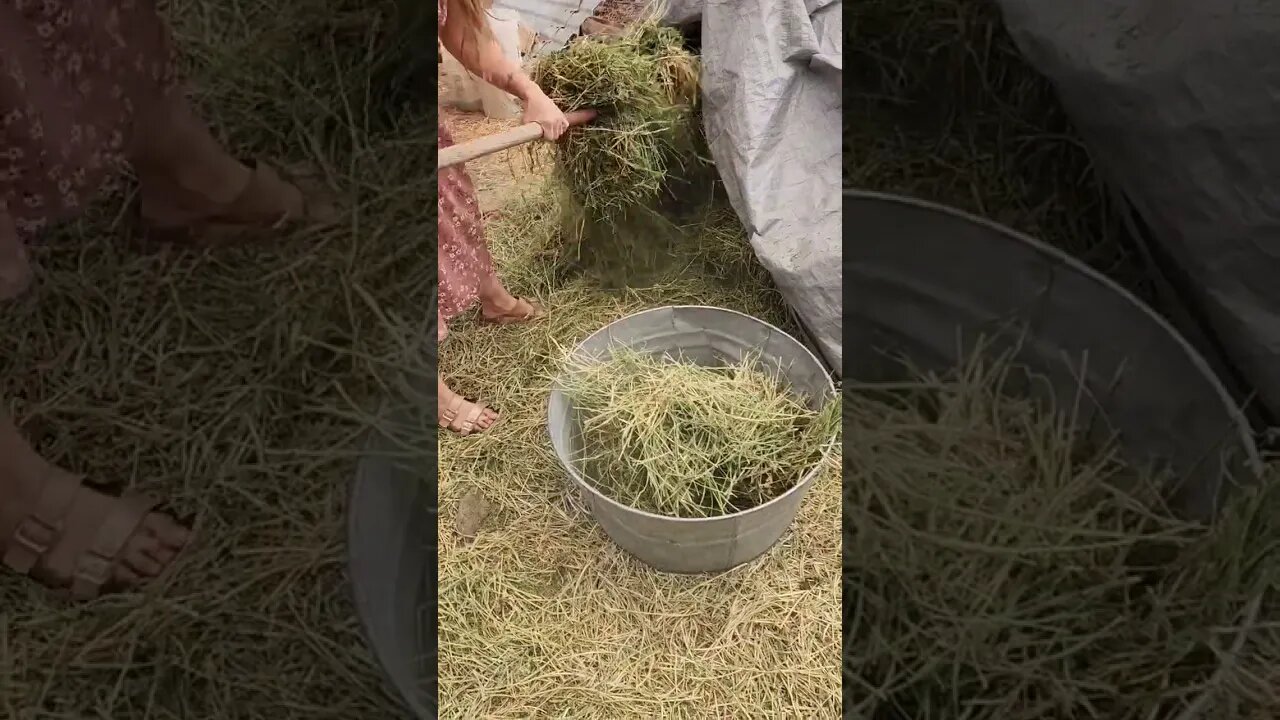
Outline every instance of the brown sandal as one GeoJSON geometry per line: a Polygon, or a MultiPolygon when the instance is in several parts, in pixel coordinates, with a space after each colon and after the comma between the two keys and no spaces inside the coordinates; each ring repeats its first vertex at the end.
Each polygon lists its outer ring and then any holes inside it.
{"type": "MultiPolygon", "coordinates": [[[[110,496],[83,483],[80,477],[58,473],[47,478],[32,509],[25,511],[10,504],[0,512],[0,546],[3,564],[18,573],[29,576],[56,590],[67,590],[76,600],[89,600],[125,584],[118,581],[117,570],[124,561],[123,554],[129,542],[142,530],[144,522],[160,505],[156,500],[138,494],[114,497],[108,513],[97,517],[97,527],[70,567],[58,568],[44,567],[51,555],[67,537],[67,522],[88,493],[110,496]]],[[[189,541],[189,528],[182,527],[183,536],[172,546],[175,557],[189,541]]],[[[151,578],[140,575],[140,581],[151,578]]]]}
{"type": "Polygon", "coordinates": [[[216,212],[192,221],[179,221],[175,219],[147,218],[145,211],[143,221],[148,239],[166,242],[189,243],[197,240],[216,243],[245,238],[256,231],[277,232],[284,229],[305,226],[324,227],[337,221],[337,212],[326,189],[318,182],[308,182],[304,173],[289,173],[289,180],[268,163],[252,161],[246,164],[252,169],[248,184],[233,201],[216,212]]]}
{"type": "MultiPolygon", "coordinates": [[[[492,409],[476,401],[457,396],[441,414],[439,425],[464,437],[469,435],[476,430],[476,426],[480,418],[486,410],[492,411],[492,409]],[[464,403],[469,403],[471,407],[464,418],[459,418],[459,411],[464,403]]],[[[480,428],[481,432],[489,428],[480,428]]]]}
{"type": "Polygon", "coordinates": [[[502,326],[535,321],[547,316],[545,309],[535,301],[520,296],[511,311],[494,316],[488,316],[482,310],[480,316],[480,323],[502,326]],[[528,308],[528,312],[519,312],[522,304],[528,308]]]}

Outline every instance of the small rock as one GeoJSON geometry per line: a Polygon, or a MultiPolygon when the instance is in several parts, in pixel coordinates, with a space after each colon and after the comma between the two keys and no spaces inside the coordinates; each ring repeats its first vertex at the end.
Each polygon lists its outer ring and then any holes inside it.
{"type": "Polygon", "coordinates": [[[455,519],[455,530],[460,537],[469,542],[475,539],[491,510],[491,505],[479,490],[471,490],[461,500],[458,506],[455,519]]]}

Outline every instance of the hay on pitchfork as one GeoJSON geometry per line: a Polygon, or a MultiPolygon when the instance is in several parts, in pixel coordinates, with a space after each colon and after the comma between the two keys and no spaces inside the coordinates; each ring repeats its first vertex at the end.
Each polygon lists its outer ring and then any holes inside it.
{"type": "Polygon", "coordinates": [[[1089,441],[1070,417],[1013,393],[1037,379],[999,358],[975,361],[948,376],[924,375],[898,385],[852,386],[845,402],[844,551],[846,614],[846,708],[853,716],[888,720],[1093,718],[1139,720],[1201,717],[1194,707],[1278,709],[1273,670],[1278,644],[1275,629],[1263,631],[1266,595],[1276,581],[1274,560],[1266,559],[1280,538],[1280,496],[1273,482],[1239,496],[1213,528],[1179,519],[1162,501],[1168,487],[1164,476],[1129,466],[1113,444],[1089,441]]]}
{"type": "Polygon", "coordinates": [[[716,200],[716,174],[708,160],[699,120],[699,59],[684,47],[681,32],[648,19],[631,27],[621,37],[579,39],[564,50],[540,60],[531,72],[534,79],[566,112],[591,107],[601,114],[589,124],[571,129],[554,150],[554,181],[560,188],[564,242],[576,249],[582,270],[592,272],[600,283],[613,287],[630,286],[662,271],[664,261],[680,244],[690,241],[682,226],[691,214],[703,211],[716,200]]]}
{"type": "Polygon", "coordinates": [[[837,433],[839,402],[831,401],[818,411],[775,376],[763,370],[753,357],[719,366],[700,366],[675,358],[622,349],[605,358],[569,358],[560,382],[579,416],[583,449],[578,464],[585,477],[604,493],[628,506],[667,516],[696,518],[721,516],[760,506],[791,489],[821,462],[837,433]]]}
{"type": "Polygon", "coordinates": [[[532,70],[533,79],[563,110],[596,109],[601,115],[590,124],[573,129],[556,150],[556,175],[585,210],[604,218],[657,200],[673,168],[686,161],[691,147],[690,130],[697,107],[699,68],[698,59],[684,48],[681,32],[647,20],[615,38],[586,37],[539,61],[532,70]]]}

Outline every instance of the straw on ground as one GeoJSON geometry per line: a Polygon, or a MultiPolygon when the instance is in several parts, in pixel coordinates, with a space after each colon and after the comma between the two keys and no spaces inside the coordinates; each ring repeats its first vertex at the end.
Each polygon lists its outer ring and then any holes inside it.
{"type": "Polygon", "coordinates": [[[554,199],[542,196],[520,211],[510,207],[488,228],[494,252],[512,290],[537,295],[551,311],[545,320],[527,326],[499,329],[458,320],[442,352],[442,373],[460,392],[481,397],[503,412],[500,424],[482,435],[441,439],[440,663],[443,718],[571,717],[584,719],[732,717],[835,717],[839,712],[838,476],[830,466],[817,481],[791,531],[763,558],[716,577],[683,577],[658,574],[621,551],[582,513],[550,446],[545,425],[550,376],[556,371],[561,349],[572,346],[611,321],[640,310],[668,304],[708,304],[732,308],[789,328],[780,300],[763,271],[753,262],[711,274],[691,255],[655,286],[609,291],[558,266],[560,244],[554,199]],[[450,521],[463,497],[479,488],[495,508],[473,542],[455,536],[450,521]]]}
{"type": "Polygon", "coordinates": [[[35,255],[41,267],[34,294],[0,311],[0,383],[9,408],[48,456],[98,481],[119,482],[173,501],[175,511],[197,513],[197,541],[166,580],[146,590],[75,607],[8,573],[0,573],[0,717],[19,719],[85,717],[117,719],[361,720],[404,717],[361,638],[345,575],[345,497],[372,411],[406,371],[426,374],[421,326],[435,296],[434,183],[428,168],[435,138],[420,109],[383,123],[382,88],[369,79],[375,53],[391,20],[383,6],[300,0],[287,3],[178,0],[169,4],[198,100],[237,154],[286,165],[300,162],[330,178],[342,199],[343,221],[332,230],[236,247],[139,246],[129,222],[125,196],[106,198],[87,218],[45,237],[35,255]]]}

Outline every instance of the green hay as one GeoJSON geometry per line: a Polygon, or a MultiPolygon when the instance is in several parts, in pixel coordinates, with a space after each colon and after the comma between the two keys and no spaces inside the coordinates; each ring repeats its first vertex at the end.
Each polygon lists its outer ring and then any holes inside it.
{"type": "MultiPolygon", "coordinates": [[[[536,256],[536,270],[562,282],[573,277],[585,279],[605,290],[637,289],[661,284],[687,272],[708,273],[730,277],[749,277],[770,285],[771,281],[763,271],[736,213],[718,198],[678,215],[642,210],[627,216],[600,242],[573,242],[566,239],[576,237],[586,222],[563,186],[553,180],[534,193],[530,201],[504,211],[498,221],[504,227],[518,225],[536,256]]],[[[508,271],[518,274],[529,272],[528,268],[516,267],[508,271]]]]}
{"type": "Polygon", "coordinates": [[[757,358],[747,357],[738,363],[712,367],[695,365],[672,357],[659,357],[621,348],[606,358],[569,357],[559,378],[581,424],[582,457],[576,459],[586,477],[610,497],[628,506],[667,516],[693,518],[728,515],[761,505],[787,492],[820,464],[837,431],[837,402],[829,402],[820,410],[811,409],[805,398],[793,394],[778,377],[762,371],[757,358]]]}
{"type": "Polygon", "coordinates": [[[555,149],[554,177],[561,190],[564,238],[576,250],[578,263],[601,283],[611,287],[647,284],[664,270],[663,259],[688,238],[680,226],[690,213],[709,208],[715,197],[715,171],[705,159],[707,154],[699,123],[699,60],[684,48],[682,34],[649,20],[634,25],[618,38],[581,38],[564,50],[538,61],[531,77],[566,111],[595,108],[601,115],[587,125],[571,129],[555,149]]]}
{"type": "Polygon", "coordinates": [[[1280,539],[1280,488],[1273,479],[1254,491],[1242,491],[1219,523],[1211,528],[1179,520],[1160,501],[1159,478],[1125,465],[1112,445],[1091,446],[1082,441],[1072,418],[1009,393],[1017,374],[1005,358],[897,385],[854,387],[845,404],[845,493],[846,709],[852,716],[889,720],[1095,718],[1134,720],[1186,718],[1189,705],[1206,702],[1219,718],[1273,717],[1280,704],[1273,668],[1280,645],[1274,624],[1277,568],[1272,555],[1280,539]]]}
{"type": "Polygon", "coordinates": [[[698,99],[698,59],[684,49],[681,33],[651,21],[636,25],[618,39],[581,38],[564,50],[540,60],[531,71],[532,78],[563,110],[596,109],[601,115],[589,124],[572,129],[556,149],[556,175],[587,212],[602,218],[654,202],[665,188],[666,179],[682,161],[698,99]]]}

